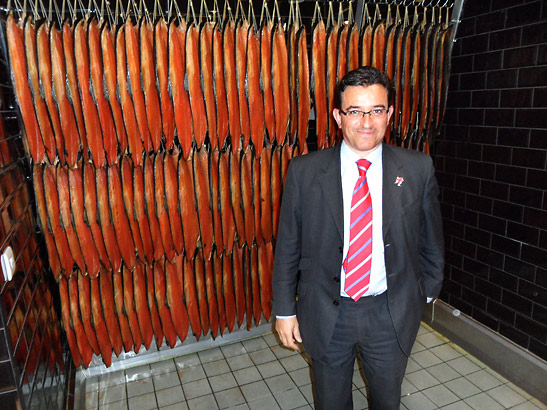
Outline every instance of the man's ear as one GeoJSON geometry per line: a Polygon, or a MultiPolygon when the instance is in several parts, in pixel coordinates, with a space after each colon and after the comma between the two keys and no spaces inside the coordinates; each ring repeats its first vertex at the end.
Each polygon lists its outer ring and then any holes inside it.
{"type": "Polygon", "coordinates": [[[394,109],[393,105],[390,105],[388,109],[388,122],[389,122],[394,111],[394,109]]]}
{"type": "Polygon", "coordinates": [[[337,123],[339,128],[341,128],[341,114],[339,109],[338,108],[334,108],[332,114],[334,118],[337,123]]]}

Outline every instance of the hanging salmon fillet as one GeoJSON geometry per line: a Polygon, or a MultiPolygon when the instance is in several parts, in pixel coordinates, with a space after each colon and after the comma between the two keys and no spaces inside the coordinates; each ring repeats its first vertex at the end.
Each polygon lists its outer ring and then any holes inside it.
{"type": "MultiPolygon", "coordinates": [[[[103,361],[108,368],[112,362],[112,353],[113,349],[110,337],[104,319],[102,305],[100,298],[99,277],[91,279],[80,274],[84,287],[91,285],[90,291],[91,303],[91,308],[93,323],[97,337],[103,361]]],[[[102,274],[108,274],[103,272],[102,274]]],[[[121,339],[120,341],[120,347],[121,345],[121,339]]]]}
{"type": "Polygon", "coordinates": [[[240,120],[242,139],[242,150],[245,151],[249,144],[250,138],[250,128],[249,107],[246,94],[247,52],[249,28],[250,28],[249,24],[246,20],[238,21],[235,32],[235,49],[236,75],[238,91],[240,120]]]}
{"type": "Polygon", "coordinates": [[[79,169],[75,169],[74,172],[69,174],[70,178],[74,177],[76,184],[83,171],[83,193],[82,195],[84,200],[85,214],[88,217],[86,221],[89,225],[97,251],[98,251],[101,262],[105,269],[110,270],[112,267],[106,247],[101,228],[98,223],[99,220],[97,210],[97,197],[95,176],[95,172],[93,166],[88,164],[79,169]]]}
{"type": "Polygon", "coordinates": [[[192,116],[188,94],[184,85],[186,68],[186,22],[182,19],[177,27],[174,20],[169,27],[169,77],[173,97],[175,121],[178,141],[181,147],[184,159],[188,160],[191,154],[193,133],[192,116]]]}
{"type": "Polygon", "coordinates": [[[275,110],[272,85],[272,40],[273,22],[271,20],[262,25],[260,37],[260,57],[261,79],[260,79],[263,89],[264,108],[265,124],[267,132],[266,137],[268,143],[273,143],[275,136],[275,110]]]}
{"type": "MultiPolygon", "coordinates": [[[[108,177],[107,168],[95,168],[95,177],[97,197],[98,213],[101,229],[105,245],[109,258],[112,269],[115,273],[120,270],[122,259],[122,255],[116,235],[115,227],[113,226],[109,204],[108,177]]],[[[87,177],[87,170],[91,170],[88,164],[86,172],[87,177]]],[[[126,251],[131,252],[125,249],[123,255],[126,256],[126,251]]]]}
{"type": "Polygon", "coordinates": [[[193,171],[192,163],[184,159],[181,155],[178,160],[178,189],[180,212],[181,221],[183,228],[185,250],[187,255],[194,255],[198,245],[198,240],[200,235],[199,222],[196,206],[196,201],[194,192],[193,171]]]}
{"type": "Polygon", "coordinates": [[[241,171],[240,187],[241,191],[242,205],[245,227],[245,235],[244,242],[251,247],[255,236],[255,225],[253,201],[253,182],[252,177],[253,161],[252,152],[248,150],[242,154],[241,161],[241,171]]]}
{"type": "MultiPolygon", "coordinates": [[[[199,340],[201,333],[201,324],[200,319],[199,304],[196,287],[196,281],[194,273],[193,261],[181,255],[179,255],[176,260],[177,261],[181,258],[183,258],[182,264],[183,272],[184,296],[188,313],[189,322],[196,339],[199,340]]],[[[177,262],[178,265],[181,262],[177,262]]]]}
{"type": "MultiPolygon", "coordinates": [[[[132,273],[133,278],[134,300],[134,305],[138,321],[140,331],[142,335],[145,347],[147,350],[150,348],[153,336],[151,313],[148,307],[147,298],[147,283],[145,275],[144,264],[139,262],[138,262],[136,267],[132,273]]],[[[131,286],[127,281],[126,286],[131,286]]]]}
{"type": "MultiPolygon", "coordinates": [[[[123,192],[119,167],[117,165],[113,165],[108,168],[108,195],[110,206],[110,213],[112,222],[116,236],[119,249],[121,253],[125,266],[130,269],[134,268],[136,263],[135,244],[128,217],[124,205],[123,192]]],[[[96,172],[102,172],[102,169],[96,172]]]]}
{"type": "Polygon", "coordinates": [[[104,91],[105,79],[103,72],[103,62],[108,70],[116,70],[112,65],[116,62],[109,59],[101,58],[101,54],[100,31],[96,20],[90,19],[88,26],[89,58],[91,77],[91,89],[98,112],[102,131],[104,149],[106,153],[106,158],[109,165],[117,164],[117,152],[118,148],[115,128],[111,110],[107,100],[106,100],[104,91]]]}
{"type": "Polygon", "coordinates": [[[454,32],[454,25],[452,24],[443,30],[441,58],[440,65],[441,72],[439,82],[439,95],[436,120],[435,125],[435,136],[440,135],[440,129],[446,108],[446,104],[450,79],[450,70],[451,58],[450,58],[452,49],[454,32]]]}
{"type": "Polygon", "coordinates": [[[89,51],[87,35],[88,24],[87,20],[81,20],[77,24],[74,30],[74,49],[78,82],[77,86],[80,90],[82,108],[86,131],[86,136],[92,161],[96,167],[103,167],[107,164],[100,121],[96,106],[92,96],[90,86],[91,82],[90,63],[89,51]]]}
{"type": "Polygon", "coordinates": [[[224,248],[221,215],[219,194],[219,160],[220,152],[218,150],[211,152],[210,157],[211,198],[211,206],[213,217],[214,241],[217,252],[223,252],[224,248]]]}
{"type": "Polygon", "coordinates": [[[229,165],[231,153],[228,151],[220,153],[219,164],[219,188],[220,192],[219,197],[219,202],[222,224],[222,239],[224,246],[226,255],[231,255],[236,233],[236,229],[231,201],[230,184],[230,174],[229,165]]]}
{"type": "Polygon", "coordinates": [[[232,255],[233,273],[234,290],[236,303],[236,308],[238,328],[242,326],[246,311],[246,305],[245,288],[243,266],[243,249],[238,245],[234,246],[234,251],[232,255]]]}
{"type": "Polygon", "coordinates": [[[218,336],[219,328],[219,306],[216,295],[214,272],[213,271],[213,261],[214,257],[212,255],[211,258],[204,261],[205,265],[205,279],[208,307],[209,319],[211,334],[214,340],[218,336]]]}
{"type": "Polygon", "coordinates": [[[155,36],[156,66],[161,108],[161,114],[163,134],[165,139],[165,149],[170,151],[173,147],[175,122],[174,121],[174,114],[173,103],[168,91],[169,83],[169,78],[168,69],[169,71],[168,56],[169,51],[168,44],[168,29],[165,19],[160,19],[154,26],[155,36]]]}
{"type": "Polygon", "coordinates": [[[211,256],[214,239],[213,220],[211,210],[211,199],[209,177],[209,165],[208,154],[204,148],[194,153],[193,163],[194,171],[194,187],[196,198],[196,202],[199,219],[201,246],[203,250],[203,257],[208,260],[211,256]]]}
{"type": "Polygon", "coordinates": [[[154,67],[154,31],[152,23],[145,19],[142,19],[139,25],[140,31],[141,71],[142,85],[145,97],[146,111],[148,122],[148,126],[154,151],[158,153],[162,140],[162,115],[158,93],[156,86],[156,73],[154,67]]]}
{"type": "Polygon", "coordinates": [[[56,102],[54,101],[52,83],[52,74],[53,70],[50,49],[50,44],[49,40],[51,27],[50,22],[44,21],[38,28],[36,34],[36,43],[39,75],[43,93],[55,139],[56,149],[59,161],[62,165],[66,165],[65,154],[65,145],[64,138],[56,102]]]}
{"type": "Polygon", "coordinates": [[[67,238],[70,251],[75,262],[79,269],[85,272],[86,268],[82,251],[78,238],[72,224],[70,201],[68,176],[67,173],[67,167],[57,165],[56,169],[48,168],[46,171],[56,172],[56,186],[48,186],[46,183],[46,195],[52,195],[51,190],[57,192],[58,196],[61,221],[67,238]]]}
{"type": "Polygon", "coordinates": [[[210,327],[209,324],[209,320],[208,303],[206,289],[206,282],[204,270],[204,262],[202,253],[199,249],[195,255],[193,264],[194,266],[194,272],[197,294],[197,298],[199,306],[199,310],[201,326],[202,331],[205,336],[208,332],[210,327]]]}
{"type": "Polygon", "coordinates": [[[165,260],[163,259],[154,263],[153,272],[154,270],[154,282],[155,296],[159,315],[161,322],[163,332],[167,342],[171,348],[175,346],[176,342],[176,333],[173,322],[171,319],[171,314],[166,304],[166,276],[164,268],[165,260]]]}
{"type": "MultiPolygon", "coordinates": [[[[123,201],[132,237],[134,242],[137,255],[142,261],[146,261],[146,253],[145,249],[139,228],[138,220],[136,219],[135,206],[135,201],[133,187],[133,170],[134,166],[130,157],[124,155],[121,159],[120,171],[121,175],[123,201]]],[[[151,240],[147,245],[148,251],[151,251],[151,258],[153,255],[151,240]]]]}
{"type": "Polygon", "coordinates": [[[412,70],[410,82],[411,82],[411,98],[412,108],[408,128],[408,132],[410,132],[410,146],[417,147],[415,146],[416,140],[416,131],[418,127],[418,112],[422,109],[420,105],[420,86],[419,88],[421,74],[420,69],[422,58],[422,46],[421,44],[423,33],[422,29],[416,25],[414,29],[414,35],[412,47],[413,48],[412,59],[412,70]]]}
{"type": "MultiPolygon", "coordinates": [[[[161,248],[156,251],[155,246],[151,232],[151,224],[148,218],[146,207],[145,187],[144,180],[143,168],[139,166],[134,166],[132,180],[133,185],[134,211],[135,217],[139,230],[144,250],[142,257],[148,264],[152,264],[155,259],[156,261],[156,252],[159,255],[163,254],[163,248],[161,248]]],[[[123,166],[122,168],[122,176],[123,174],[123,166]]]]}
{"type": "Polygon", "coordinates": [[[304,154],[308,152],[307,143],[308,126],[311,109],[309,74],[309,66],[305,25],[302,26],[297,33],[297,80],[296,78],[298,113],[298,125],[297,130],[298,144],[301,154],[304,154]]]}
{"type": "Polygon", "coordinates": [[[339,28],[337,24],[333,24],[327,32],[327,49],[326,53],[327,63],[327,71],[326,75],[328,104],[328,147],[335,144],[337,132],[337,125],[332,114],[335,104],[335,90],[337,82],[337,52],[339,28]]]}
{"type": "Polygon", "coordinates": [[[71,326],[70,309],[70,304],[68,292],[68,288],[67,279],[63,277],[59,277],[59,291],[61,302],[61,314],[64,328],[74,364],[78,368],[82,363],[82,357],[79,351],[75,333],[71,326]]]}
{"type": "Polygon", "coordinates": [[[272,288],[273,266],[273,246],[272,242],[266,242],[263,246],[258,248],[258,269],[260,284],[260,297],[262,313],[267,321],[269,322],[271,318],[272,308],[273,289],[272,288]]]}
{"type": "Polygon", "coordinates": [[[401,90],[402,94],[401,99],[401,113],[398,133],[401,147],[403,144],[407,147],[407,141],[406,140],[412,107],[411,92],[412,56],[414,51],[412,48],[413,26],[410,26],[405,29],[405,35],[403,41],[403,48],[401,51],[403,52],[402,63],[403,71],[401,74],[401,90]]]}
{"type": "Polygon", "coordinates": [[[218,312],[218,317],[220,332],[221,335],[223,335],[227,325],[226,316],[226,309],[225,300],[223,292],[224,286],[223,282],[222,259],[221,255],[218,254],[216,250],[213,255],[212,262],[214,280],[213,284],[215,289],[217,302],[218,312]]]}
{"type": "Polygon", "coordinates": [[[59,110],[62,132],[64,140],[64,148],[66,151],[66,162],[68,166],[72,168],[76,166],[79,151],[81,147],[80,138],[74,110],[67,96],[67,76],[65,64],[65,57],[63,49],[63,41],[61,33],[53,24],[50,29],[50,40],[52,77],[55,96],[59,110]]]}
{"type": "MultiPolygon", "coordinates": [[[[260,196],[259,200],[260,208],[260,220],[262,237],[265,243],[272,240],[273,231],[272,226],[272,209],[271,196],[272,198],[271,189],[272,185],[271,180],[271,163],[272,151],[271,144],[265,147],[262,158],[260,158],[259,168],[260,170],[260,196]]],[[[255,183],[255,191],[257,186],[255,183]]]]}
{"type": "Polygon", "coordinates": [[[146,281],[146,286],[145,288],[147,292],[148,307],[150,314],[152,326],[157,348],[161,347],[163,343],[164,334],[160,317],[156,303],[155,293],[154,274],[154,266],[152,266],[156,263],[149,265],[145,265],[146,281]]]}
{"type": "Polygon", "coordinates": [[[337,83],[342,79],[347,72],[347,60],[348,50],[347,52],[348,42],[349,28],[347,24],[343,24],[339,29],[338,41],[336,54],[337,58],[337,69],[336,73],[337,79],[337,83]]]}
{"type": "Polygon", "coordinates": [[[201,64],[201,76],[203,88],[203,94],[205,99],[206,117],[208,134],[212,152],[218,148],[217,119],[216,107],[214,90],[213,65],[213,55],[212,40],[214,27],[215,23],[211,22],[205,22],[201,27],[199,37],[199,41],[200,53],[199,60],[201,64]]]}
{"type": "Polygon", "coordinates": [[[170,229],[173,241],[174,250],[178,255],[184,251],[184,246],[183,227],[179,210],[178,184],[177,165],[177,157],[166,153],[164,156],[164,165],[165,207],[169,217],[170,229]]]}
{"type": "Polygon", "coordinates": [[[218,148],[222,150],[225,146],[228,134],[229,124],[229,118],[225,82],[223,54],[223,31],[218,22],[213,29],[213,67],[214,71],[213,75],[214,81],[214,92],[216,105],[217,121],[218,148]]]}
{"type": "Polygon", "coordinates": [[[298,121],[298,116],[297,85],[298,54],[297,53],[297,36],[298,28],[293,22],[289,27],[287,35],[289,54],[289,78],[290,112],[289,137],[289,144],[294,144],[297,131],[298,121]]]}
{"type": "MultiPolygon", "coordinates": [[[[160,152],[156,154],[154,162],[154,176],[155,186],[154,190],[155,196],[155,212],[158,220],[164,252],[167,259],[171,261],[175,256],[175,250],[173,241],[171,225],[165,201],[166,197],[165,192],[164,163],[164,153],[160,152]]],[[[181,229],[178,227],[172,226],[176,229],[181,229]]]]}
{"type": "Polygon", "coordinates": [[[186,36],[186,72],[193,123],[194,138],[198,149],[202,148],[207,132],[207,114],[201,84],[200,62],[199,53],[199,28],[194,24],[190,24],[187,29],[186,36]]]}
{"type": "MultiPolygon", "coordinates": [[[[101,42],[104,82],[106,86],[105,98],[109,103],[115,128],[115,134],[117,141],[117,150],[122,154],[126,153],[128,146],[128,139],[124,124],[121,106],[118,97],[117,62],[115,45],[116,35],[114,27],[108,28],[105,23],[101,31],[101,42]]],[[[125,45],[123,45],[120,51],[125,53],[125,45]]],[[[123,66],[125,76],[127,75],[125,66],[123,66]]],[[[124,77],[124,82],[127,80],[124,77]]]]}
{"type": "Polygon", "coordinates": [[[261,205],[261,178],[260,161],[257,157],[253,156],[252,167],[252,204],[254,215],[254,228],[255,226],[254,239],[255,243],[259,246],[261,245],[263,241],[261,215],[262,208],[261,205]]]}
{"type": "Polygon", "coordinates": [[[253,315],[254,319],[255,326],[259,326],[261,321],[261,313],[262,313],[260,288],[258,266],[258,247],[255,243],[250,249],[250,255],[251,259],[250,268],[250,274],[252,290],[253,315]]]}
{"type": "Polygon", "coordinates": [[[37,119],[42,136],[45,149],[45,153],[50,163],[55,163],[57,154],[56,149],[56,140],[45,102],[42,97],[40,90],[40,83],[38,69],[36,35],[35,25],[31,18],[27,18],[24,27],[24,49],[26,53],[28,80],[34,104],[37,119]]]}
{"type": "MultiPolygon", "coordinates": [[[[124,267],[121,274],[114,274],[114,282],[116,288],[116,281],[121,280],[115,276],[118,275],[123,281],[123,310],[125,311],[133,340],[135,353],[138,353],[143,342],[138,320],[134,304],[133,272],[125,267],[124,267]]],[[[118,310],[118,317],[120,314],[118,310]]],[[[136,270],[137,266],[133,269],[136,270]]]]}
{"type": "MultiPolygon", "coordinates": [[[[128,319],[125,312],[123,303],[124,299],[122,272],[112,272],[112,281],[114,304],[124,346],[124,350],[128,352],[132,350],[134,346],[133,339],[128,319]]],[[[141,343],[138,340],[139,348],[141,343]]]]}
{"type": "Polygon", "coordinates": [[[61,264],[66,278],[69,278],[73,269],[74,261],[68,240],[64,229],[61,224],[60,215],[59,200],[55,175],[55,166],[46,166],[43,170],[42,179],[43,177],[44,195],[46,206],[47,214],[57,249],[61,264]]]}
{"type": "Polygon", "coordinates": [[[360,66],[369,66],[371,61],[372,44],[373,32],[373,26],[369,21],[364,29],[361,38],[361,53],[360,66]]]}
{"type": "MultiPolygon", "coordinates": [[[[189,324],[187,311],[184,305],[182,284],[178,277],[177,269],[177,265],[166,260],[165,267],[166,297],[167,306],[169,306],[170,316],[177,335],[182,343],[186,339],[189,324]]],[[[175,257],[178,258],[182,258],[182,254],[175,257]]]]}
{"type": "Polygon", "coordinates": [[[397,141],[400,137],[399,129],[401,112],[402,90],[402,78],[404,74],[403,60],[404,48],[404,41],[406,29],[402,24],[400,29],[397,33],[394,46],[396,51],[394,62],[393,82],[394,92],[394,98],[393,105],[394,107],[391,137],[392,141],[397,141]]]}
{"type": "Polygon", "coordinates": [[[347,43],[347,68],[348,72],[353,70],[359,67],[359,27],[354,23],[350,25],[347,43]]]}
{"type": "Polygon", "coordinates": [[[252,330],[253,310],[254,307],[253,302],[253,293],[251,275],[251,267],[252,263],[251,258],[251,251],[247,245],[243,249],[243,254],[244,260],[243,267],[244,265],[243,276],[243,283],[245,291],[246,311],[245,313],[246,317],[247,330],[252,330]]]}
{"type": "Polygon", "coordinates": [[[45,195],[44,197],[43,174],[43,169],[41,165],[37,165],[35,164],[33,168],[33,183],[36,202],[36,206],[38,213],[41,228],[45,241],[48,254],[48,258],[49,264],[55,279],[59,280],[61,273],[61,264],[56,246],[55,240],[48,222],[45,195]]]}
{"type": "Polygon", "coordinates": [[[223,286],[222,290],[225,302],[226,316],[227,327],[229,332],[233,331],[235,325],[236,311],[233,279],[231,256],[225,253],[221,255],[221,262],[222,282],[223,286]]]}
{"type": "Polygon", "coordinates": [[[314,101],[314,107],[316,127],[317,143],[317,149],[321,150],[326,148],[328,135],[327,130],[329,115],[327,108],[327,94],[326,81],[327,77],[326,72],[326,38],[327,34],[323,20],[319,20],[313,28],[312,39],[312,86],[314,101]]]}
{"type": "Polygon", "coordinates": [[[224,27],[223,43],[224,59],[224,69],[228,111],[229,129],[229,133],[231,137],[232,152],[235,153],[240,149],[241,132],[239,99],[237,78],[235,42],[235,24],[233,20],[229,20],[224,27]]]}
{"type": "Polygon", "coordinates": [[[281,203],[282,181],[283,181],[281,173],[281,147],[277,147],[272,150],[271,169],[271,189],[272,211],[272,218],[273,238],[276,239],[278,230],[280,211],[281,203]]]}
{"type": "Polygon", "coordinates": [[[250,121],[250,134],[254,148],[256,157],[260,158],[262,152],[264,141],[265,123],[264,102],[261,88],[260,79],[261,72],[260,68],[260,37],[254,26],[249,28],[247,42],[247,82],[249,115],[249,120],[252,110],[252,121],[250,121]]]}
{"type": "Polygon", "coordinates": [[[373,39],[372,54],[372,59],[371,64],[372,66],[381,70],[384,66],[385,46],[385,27],[386,25],[384,20],[380,20],[376,25],[374,29],[373,39]]]}
{"type": "Polygon", "coordinates": [[[274,31],[272,49],[272,69],[273,91],[275,111],[275,137],[278,147],[284,144],[289,125],[290,113],[289,69],[289,62],[288,51],[285,37],[285,33],[281,23],[278,23],[274,31]]]}
{"type": "MultiPolygon", "coordinates": [[[[154,170],[154,156],[145,156],[144,170],[143,191],[145,202],[144,202],[154,249],[154,260],[156,261],[165,255],[160,225],[156,212],[156,194],[154,170]]],[[[139,191],[140,189],[141,181],[136,179],[135,178],[134,183],[139,185],[139,191]]],[[[140,178],[136,171],[135,173],[136,178],[140,178]]],[[[137,185],[135,185],[135,193],[137,193],[137,185]]]]}
{"type": "Polygon", "coordinates": [[[77,273],[68,278],[70,306],[70,315],[76,337],[77,344],[83,361],[84,368],[88,368],[92,358],[93,352],[88,340],[83,326],[80,320],[77,281],[77,273]]]}
{"type": "Polygon", "coordinates": [[[129,85],[128,80],[128,68],[126,52],[125,32],[123,26],[118,29],[116,37],[116,62],[118,85],[118,90],[120,94],[120,98],[126,132],[127,132],[128,147],[132,157],[135,166],[142,166],[143,162],[143,142],[140,135],[139,127],[135,113],[134,105],[130,94],[128,90],[129,85]]]}
{"type": "Polygon", "coordinates": [[[74,274],[77,275],[77,278],[79,306],[84,329],[88,340],[94,354],[99,355],[104,350],[108,358],[108,351],[111,356],[112,350],[108,343],[101,351],[99,347],[98,337],[99,335],[93,327],[91,322],[92,320],[92,316],[90,308],[91,304],[91,299],[89,282],[89,278],[80,271],[74,274]]]}
{"type": "Polygon", "coordinates": [[[45,161],[45,148],[35,111],[34,110],[33,99],[27,76],[27,65],[25,53],[24,38],[23,28],[16,23],[12,12],[10,12],[7,19],[7,23],[6,27],[11,66],[11,73],[15,91],[15,95],[20,109],[23,122],[25,129],[25,146],[30,154],[35,164],[45,161]]]}
{"type": "Polygon", "coordinates": [[[139,130],[143,143],[145,153],[150,153],[153,149],[153,145],[147,119],[147,113],[144,94],[141,84],[141,53],[139,43],[139,28],[133,25],[131,19],[127,19],[125,23],[125,38],[127,65],[127,71],[130,82],[130,89],[139,130]]]}
{"type": "Polygon", "coordinates": [[[112,275],[107,272],[102,272],[99,276],[100,291],[98,295],[102,302],[103,312],[106,326],[108,330],[108,334],[114,351],[116,355],[120,354],[125,342],[123,335],[120,330],[118,319],[115,310],[114,292],[112,282],[112,275]]]}

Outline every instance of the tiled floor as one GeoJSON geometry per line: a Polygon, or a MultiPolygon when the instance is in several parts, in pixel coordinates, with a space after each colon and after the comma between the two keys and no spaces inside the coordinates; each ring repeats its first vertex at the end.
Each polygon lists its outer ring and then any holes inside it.
{"type": "MultiPolygon", "coordinates": [[[[291,409],[313,409],[313,399],[309,367],[306,356],[280,347],[275,335],[270,333],[259,337],[131,369],[88,378],[85,383],[85,409],[127,409],[131,410],[162,409],[250,409],[254,410],[291,409]]],[[[416,410],[442,409],[449,410],[478,409],[483,410],[509,409],[522,410],[547,409],[547,407],[490,369],[426,325],[422,324],[405,376],[401,409],[416,410]]],[[[354,375],[353,397],[355,409],[367,409],[365,383],[356,364],[354,375]]]]}

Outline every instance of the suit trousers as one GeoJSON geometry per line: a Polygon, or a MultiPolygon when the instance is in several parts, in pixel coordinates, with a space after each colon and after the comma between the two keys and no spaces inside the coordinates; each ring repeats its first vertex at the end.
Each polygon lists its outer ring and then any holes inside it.
{"type": "Polygon", "coordinates": [[[352,382],[357,346],[368,389],[369,410],[399,410],[401,397],[401,387],[408,359],[399,346],[388,308],[387,291],[380,295],[361,298],[356,302],[349,298],[341,297],[339,312],[332,338],[323,357],[319,359],[312,358],[312,368],[316,409],[321,410],[353,410],[352,391],[352,382]]]}

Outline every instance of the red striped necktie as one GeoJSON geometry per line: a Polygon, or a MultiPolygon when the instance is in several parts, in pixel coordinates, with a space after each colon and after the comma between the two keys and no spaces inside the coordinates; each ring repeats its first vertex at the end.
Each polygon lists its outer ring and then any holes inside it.
{"type": "Polygon", "coordinates": [[[369,289],[371,267],[372,253],[372,203],[369,188],[367,182],[366,172],[372,163],[367,160],[362,158],[357,161],[357,165],[359,172],[359,178],[356,183],[352,198],[350,216],[350,239],[348,254],[343,263],[345,275],[345,292],[356,301],[369,289]]]}

